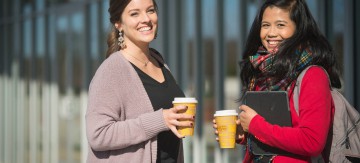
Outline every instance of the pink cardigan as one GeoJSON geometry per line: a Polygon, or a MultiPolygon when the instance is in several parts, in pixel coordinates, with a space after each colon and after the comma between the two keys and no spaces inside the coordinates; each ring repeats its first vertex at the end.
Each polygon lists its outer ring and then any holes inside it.
{"type": "MultiPolygon", "coordinates": [[[[324,148],[331,123],[334,113],[334,105],[331,94],[327,75],[324,70],[318,67],[312,67],[307,72],[302,80],[301,93],[299,99],[299,108],[300,116],[298,116],[294,108],[291,91],[289,94],[290,109],[293,127],[280,127],[276,125],[272,125],[265,121],[265,119],[259,115],[255,116],[250,123],[249,128],[249,132],[267,144],[271,145],[300,156],[296,158],[283,156],[276,156],[273,161],[277,163],[304,163],[311,162],[311,157],[319,155],[324,148]]],[[[252,157],[247,150],[243,163],[248,163],[252,162],[252,157]]]]}
{"type": "MultiPolygon", "coordinates": [[[[115,163],[123,162],[121,163],[133,162],[142,163],[156,162],[157,152],[157,135],[163,131],[169,130],[163,119],[162,109],[155,112],[141,80],[132,66],[122,55],[120,52],[115,52],[101,64],[91,82],[89,90],[89,94],[88,105],[86,115],[86,132],[89,145],[87,163],[115,163]]],[[[182,142],[181,141],[178,162],[183,162],[182,142]]]]}

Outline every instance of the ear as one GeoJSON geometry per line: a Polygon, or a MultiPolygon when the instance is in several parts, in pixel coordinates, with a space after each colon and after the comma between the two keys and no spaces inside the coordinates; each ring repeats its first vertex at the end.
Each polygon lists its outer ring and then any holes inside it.
{"type": "Polygon", "coordinates": [[[118,22],[114,24],[116,29],[120,30],[121,28],[121,23],[118,22]]]}

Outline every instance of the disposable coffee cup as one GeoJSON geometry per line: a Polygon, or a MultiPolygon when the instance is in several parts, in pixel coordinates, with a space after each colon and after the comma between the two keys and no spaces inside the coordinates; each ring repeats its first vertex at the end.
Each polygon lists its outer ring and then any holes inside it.
{"type": "MultiPolygon", "coordinates": [[[[178,113],[182,113],[194,116],[196,115],[196,110],[197,102],[196,98],[192,97],[176,97],[175,99],[174,97],[173,105],[174,107],[179,106],[187,106],[187,110],[185,110],[178,113]]],[[[192,127],[177,127],[178,132],[183,136],[192,136],[194,132],[194,129],[195,123],[193,123],[192,127]]],[[[179,119],[179,121],[189,121],[184,119],[183,119],[179,119]]]]}
{"type": "Polygon", "coordinates": [[[236,122],[238,114],[237,114],[236,110],[219,110],[221,111],[216,111],[215,115],[214,113],[215,121],[217,126],[220,148],[235,148],[236,127],[236,122]]]}

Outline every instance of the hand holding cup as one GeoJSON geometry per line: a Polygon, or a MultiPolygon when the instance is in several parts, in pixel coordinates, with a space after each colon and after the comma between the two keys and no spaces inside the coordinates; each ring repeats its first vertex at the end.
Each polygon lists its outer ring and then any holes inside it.
{"type": "Polygon", "coordinates": [[[193,118],[192,121],[188,121],[190,120],[186,118],[179,118],[178,120],[186,124],[187,123],[192,123],[192,125],[190,126],[184,126],[178,125],[177,128],[178,132],[182,137],[187,136],[191,136],[195,133],[194,132],[195,121],[194,121],[196,113],[197,100],[195,98],[191,97],[175,97],[173,103],[174,108],[176,108],[180,106],[185,106],[188,108],[185,110],[178,110],[177,113],[180,113],[185,115],[190,116],[193,118]]]}
{"type": "Polygon", "coordinates": [[[214,113],[215,120],[213,121],[214,123],[214,128],[216,129],[215,133],[218,135],[218,139],[220,146],[220,148],[235,148],[235,142],[237,126],[236,123],[237,117],[238,115],[235,110],[219,110],[221,111],[216,111],[215,115],[214,113]]]}

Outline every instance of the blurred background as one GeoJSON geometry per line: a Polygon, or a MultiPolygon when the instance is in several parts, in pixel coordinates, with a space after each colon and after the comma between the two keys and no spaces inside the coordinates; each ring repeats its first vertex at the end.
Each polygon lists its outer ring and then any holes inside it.
{"type": "MultiPolygon", "coordinates": [[[[78,163],[86,161],[87,147],[84,125],[84,115],[87,103],[87,94],[89,83],[97,68],[105,58],[107,34],[110,30],[109,16],[107,12],[109,0],[1,0],[0,5],[0,163],[78,163]]],[[[211,163],[242,162],[244,147],[238,144],[236,149],[220,150],[216,141],[212,127],[212,115],[216,110],[227,109],[237,109],[239,105],[236,101],[240,95],[239,69],[238,64],[247,34],[258,7],[262,0],[157,0],[159,8],[159,20],[160,24],[158,38],[150,45],[162,53],[179,84],[188,96],[195,96],[199,101],[195,136],[184,139],[186,163],[211,163]]],[[[340,65],[343,84],[343,92],[353,105],[360,109],[360,87],[356,84],[360,83],[360,61],[360,10],[360,0],[306,0],[319,26],[330,42],[337,54],[340,65]]]]}

